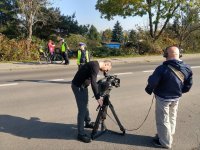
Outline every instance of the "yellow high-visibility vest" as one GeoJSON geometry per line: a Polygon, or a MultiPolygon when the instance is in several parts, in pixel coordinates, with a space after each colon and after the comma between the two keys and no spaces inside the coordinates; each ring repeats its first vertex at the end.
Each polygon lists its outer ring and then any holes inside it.
{"type": "Polygon", "coordinates": [[[61,52],[65,52],[67,48],[66,45],[66,43],[62,43],[61,48],[61,52]]]}
{"type": "MultiPolygon", "coordinates": [[[[79,49],[78,51],[77,64],[80,65],[81,55],[81,50],[79,49]]],[[[86,52],[86,62],[89,62],[89,54],[87,49],[86,52]]]]}

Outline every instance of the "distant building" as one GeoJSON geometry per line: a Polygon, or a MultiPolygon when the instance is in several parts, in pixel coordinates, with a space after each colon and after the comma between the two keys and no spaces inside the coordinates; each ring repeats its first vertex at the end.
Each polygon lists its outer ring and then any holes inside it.
{"type": "Polygon", "coordinates": [[[109,43],[102,43],[102,45],[108,48],[112,48],[119,49],[121,46],[121,44],[116,42],[111,42],[109,43]]]}

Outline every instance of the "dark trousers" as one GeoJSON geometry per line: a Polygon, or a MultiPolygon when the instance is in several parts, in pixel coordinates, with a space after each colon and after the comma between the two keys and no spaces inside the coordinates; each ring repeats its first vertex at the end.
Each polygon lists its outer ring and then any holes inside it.
{"type": "Polygon", "coordinates": [[[84,131],[84,121],[86,122],[90,122],[91,120],[89,115],[88,104],[88,88],[81,88],[76,86],[72,84],[71,87],[73,92],[75,96],[76,101],[78,109],[77,123],[78,127],[78,134],[85,134],[84,131]]]}
{"type": "Polygon", "coordinates": [[[69,62],[68,53],[66,52],[62,52],[62,56],[65,61],[65,64],[69,64],[69,62]]]}

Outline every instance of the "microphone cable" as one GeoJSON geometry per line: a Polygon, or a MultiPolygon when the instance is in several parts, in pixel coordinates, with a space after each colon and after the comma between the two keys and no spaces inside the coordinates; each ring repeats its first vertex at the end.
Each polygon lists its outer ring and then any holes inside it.
{"type": "MultiPolygon", "coordinates": [[[[131,129],[123,128],[127,131],[135,131],[141,128],[147,119],[150,113],[150,111],[152,107],[155,96],[154,94],[151,102],[151,104],[148,111],[146,116],[142,123],[136,128],[131,129]]],[[[116,121],[109,115],[108,114],[106,111],[106,115],[117,125],[116,121]]]]}

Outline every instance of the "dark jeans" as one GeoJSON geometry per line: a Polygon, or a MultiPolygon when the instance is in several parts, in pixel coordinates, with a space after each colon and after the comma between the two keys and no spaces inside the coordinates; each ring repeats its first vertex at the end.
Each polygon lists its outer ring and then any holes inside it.
{"type": "Polygon", "coordinates": [[[62,52],[62,56],[65,61],[65,64],[69,64],[69,62],[68,53],[66,52],[62,52]]]}
{"type": "Polygon", "coordinates": [[[85,134],[84,131],[84,121],[86,122],[90,122],[91,120],[89,115],[88,104],[88,88],[81,88],[76,86],[72,84],[71,83],[71,87],[73,92],[75,96],[76,101],[78,109],[77,124],[78,122],[78,134],[85,134]]]}

